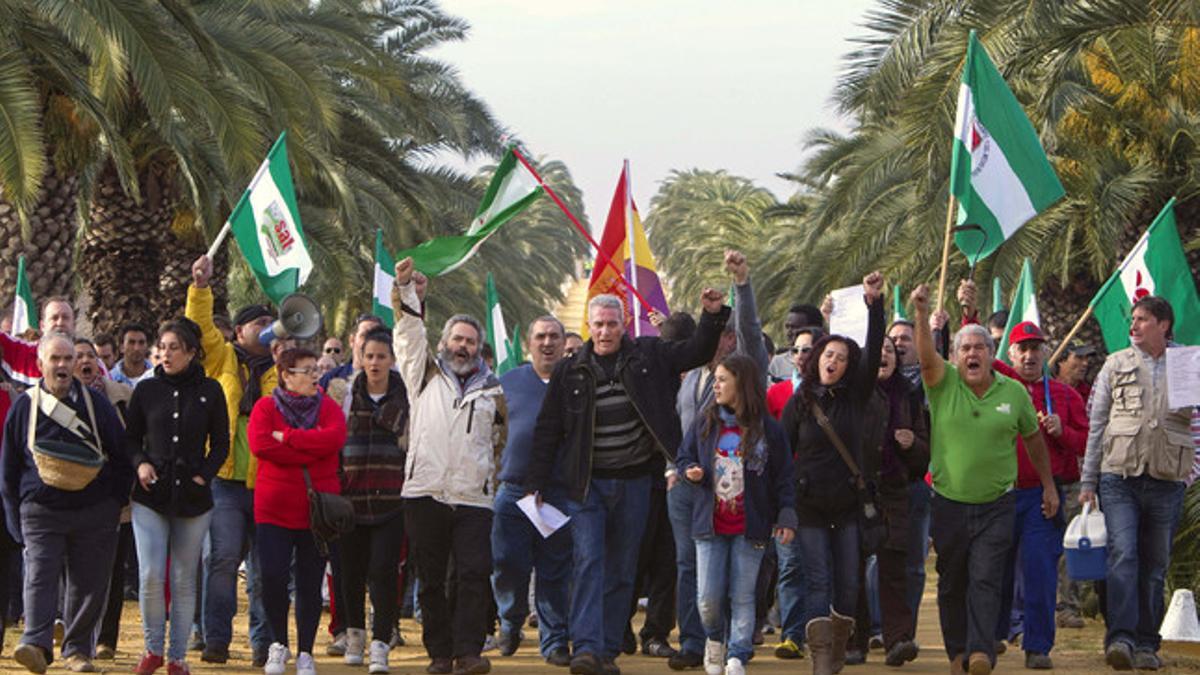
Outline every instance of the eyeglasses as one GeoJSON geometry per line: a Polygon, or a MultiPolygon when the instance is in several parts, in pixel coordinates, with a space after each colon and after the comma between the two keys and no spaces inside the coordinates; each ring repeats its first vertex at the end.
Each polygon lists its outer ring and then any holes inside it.
{"type": "Polygon", "coordinates": [[[803,353],[804,354],[810,353],[814,347],[808,346],[804,347],[794,347],[790,348],[790,353],[794,355],[803,353]]]}
{"type": "Polygon", "coordinates": [[[300,375],[317,376],[320,372],[318,368],[314,367],[309,367],[307,368],[287,368],[288,372],[293,374],[300,375]]]}
{"type": "Polygon", "coordinates": [[[341,347],[327,347],[323,349],[325,354],[339,354],[343,351],[341,347]]]}

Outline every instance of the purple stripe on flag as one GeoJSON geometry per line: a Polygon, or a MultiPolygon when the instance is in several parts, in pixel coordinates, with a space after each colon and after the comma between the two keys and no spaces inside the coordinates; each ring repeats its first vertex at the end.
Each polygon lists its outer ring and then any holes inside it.
{"type": "Polygon", "coordinates": [[[640,265],[637,268],[637,275],[635,280],[631,270],[630,261],[625,259],[624,270],[627,278],[636,283],[637,289],[646,300],[651,303],[653,307],[641,307],[639,313],[639,336],[658,336],[660,331],[649,322],[648,317],[649,309],[656,309],[665,314],[669,314],[664,292],[658,276],[655,272],[640,265]]]}

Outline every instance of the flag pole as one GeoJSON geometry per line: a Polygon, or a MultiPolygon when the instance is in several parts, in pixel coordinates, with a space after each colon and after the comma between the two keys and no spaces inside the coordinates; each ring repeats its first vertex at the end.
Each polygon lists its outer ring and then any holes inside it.
{"type": "Polygon", "coordinates": [[[604,263],[612,269],[620,280],[633,294],[647,310],[656,308],[643,297],[633,285],[629,283],[620,269],[608,254],[602,250],[600,246],[559,197],[544,181],[540,175],[532,165],[520,152],[515,146],[509,148],[513,154],[532,175],[574,226],[587,240],[597,252],[604,263]]]}
{"type": "Polygon", "coordinates": [[[1093,310],[1093,306],[1089,302],[1089,305],[1047,361],[1048,368],[1053,366],[1074,337],[1082,327],[1083,324],[1092,316],[1093,310]]]}
{"type": "Polygon", "coordinates": [[[948,270],[948,265],[953,226],[957,203],[955,196],[951,194],[949,198],[945,226],[945,230],[938,287],[936,299],[935,310],[942,309],[948,270]]]}

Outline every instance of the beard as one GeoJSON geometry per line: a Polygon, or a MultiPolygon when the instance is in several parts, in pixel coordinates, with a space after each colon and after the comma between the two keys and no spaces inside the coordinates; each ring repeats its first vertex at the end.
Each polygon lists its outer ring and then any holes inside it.
{"type": "Polygon", "coordinates": [[[478,369],[477,359],[465,350],[454,351],[447,347],[441,350],[439,356],[455,375],[464,376],[471,374],[478,369]]]}

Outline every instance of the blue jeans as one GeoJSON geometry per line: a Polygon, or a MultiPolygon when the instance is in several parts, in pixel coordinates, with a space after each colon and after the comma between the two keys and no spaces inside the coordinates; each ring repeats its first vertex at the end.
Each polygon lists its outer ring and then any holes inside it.
{"type": "Polygon", "coordinates": [[[858,586],[860,546],[857,523],[851,522],[835,528],[804,526],[798,527],[797,536],[805,555],[805,613],[802,626],[813,618],[830,616],[830,610],[846,617],[854,617],[858,598],[858,586]]]}
{"type": "Polygon", "coordinates": [[[907,593],[908,603],[912,614],[914,626],[918,623],[918,618],[926,581],[926,561],[929,549],[931,488],[922,480],[913,481],[909,487],[909,526],[907,548],[907,593]]]}
{"type": "Polygon", "coordinates": [[[141,611],[145,648],[151,653],[163,656],[167,615],[164,591],[169,557],[172,598],[170,613],[171,634],[169,660],[182,661],[185,657],[195,611],[197,570],[204,538],[210,525],[211,510],[199,516],[187,518],[166,516],[135,501],[132,505],[132,523],[139,564],[139,606],[141,611]]]}
{"type": "Polygon", "coordinates": [[[739,658],[745,664],[753,655],[753,635],[755,627],[755,592],[758,570],[764,554],[764,547],[747,541],[743,535],[716,535],[695,541],[698,586],[697,603],[700,618],[708,639],[724,643],[726,634],[726,599],[729,607],[728,658],[739,658]]]}
{"type": "Polygon", "coordinates": [[[868,638],[882,634],[881,623],[882,619],[880,597],[878,566],[878,556],[873,554],[868,557],[864,566],[864,574],[863,579],[870,623],[870,633],[868,638]]]}
{"type": "MultiPolygon", "coordinates": [[[[502,483],[495,497],[491,537],[493,563],[492,584],[503,634],[516,635],[528,616],[528,589],[531,570],[536,570],[535,601],[537,612],[541,655],[546,656],[556,649],[568,647],[568,618],[569,602],[568,589],[572,559],[572,542],[569,528],[563,528],[544,539],[516,504],[524,496],[524,490],[508,483],[502,483]]],[[[549,489],[543,493],[543,499],[561,510],[567,501],[561,491],[549,489]]]]}
{"type": "Polygon", "coordinates": [[[805,589],[805,555],[798,536],[786,545],[775,542],[778,565],[778,601],[780,613],[781,628],[780,642],[790,639],[797,645],[803,645],[805,641],[805,615],[809,613],[805,603],[808,596],[805,589]]]}
{"type": "Polygon", "coordinates": [[[212,483],[214,504],[210,528],[210,552],[206,574],[203,616],[203,627],[206,646],[228,648],[232,637],[232,621],[237,609],[237,568],[244,558],[247,563],[247,593],[249,597],[249,634],[252,648],[265,653],[271,642],[263,608],[257,563],[252,545],[254,536],[253,491],[246,488],[244,483],[216,478],[212,483]]]}
{"type": "Polygon", "coordinates": [[[584,503],[567,500],[573,544],[573,581],[570,629],[574,654],[590,653],[599,658],[616,658],[620,650],[632,597],[637,560],[648,511],[651,477],[645,476],[631,479],[591,479],[584,503]]]}
{"type": "Polygon", "coordinates": [[[1124,642],[1139,651],[1157,651],[1161,641],[1159,630],[1165,612],[1164,593],[1164,577],[1170,558],[1171,545],[1181,509],[1185,483],[1155,479],[1145,475],[1127,478],[1112,474],[1102,474],[1099,483],[1100,505],[1104,513],[1108,539],[1107,574],[1106,647],[1116,641],[1124,642]]]}
{"type": "Polygon", "coordinates": [[[681,477],[667,493],[667,504],[675,547],[677,575],[677,618],[679,629],[680,651],[690,654],[703,654],[705,634],[696,605],[697,589],[696,547],[691,535],[693,501],[698,488],[681,477]]]}
{"type": "Polygon", "coordinates": [[[1003,639],[1008,639],[1013,630],[1010,626],[1010,614],[1015,620],[1018,610],[1023,617],[1023,628],[1022,647],[1026,652],[1049,654],[1054,644],[1058,560],[1062,553],[1063,523],[1061,513],[1048,520],[1041,513],[1042,499],[1042,487],[1015,489],[1016,509],[1014,540],[1016,544],[1010,557],[1005,587],[1001,598],[1000,629],[1004,631],[1003,639]],[[1018,608],[1015,603],[1018,588],[1022,605],[1018,608]]]}

